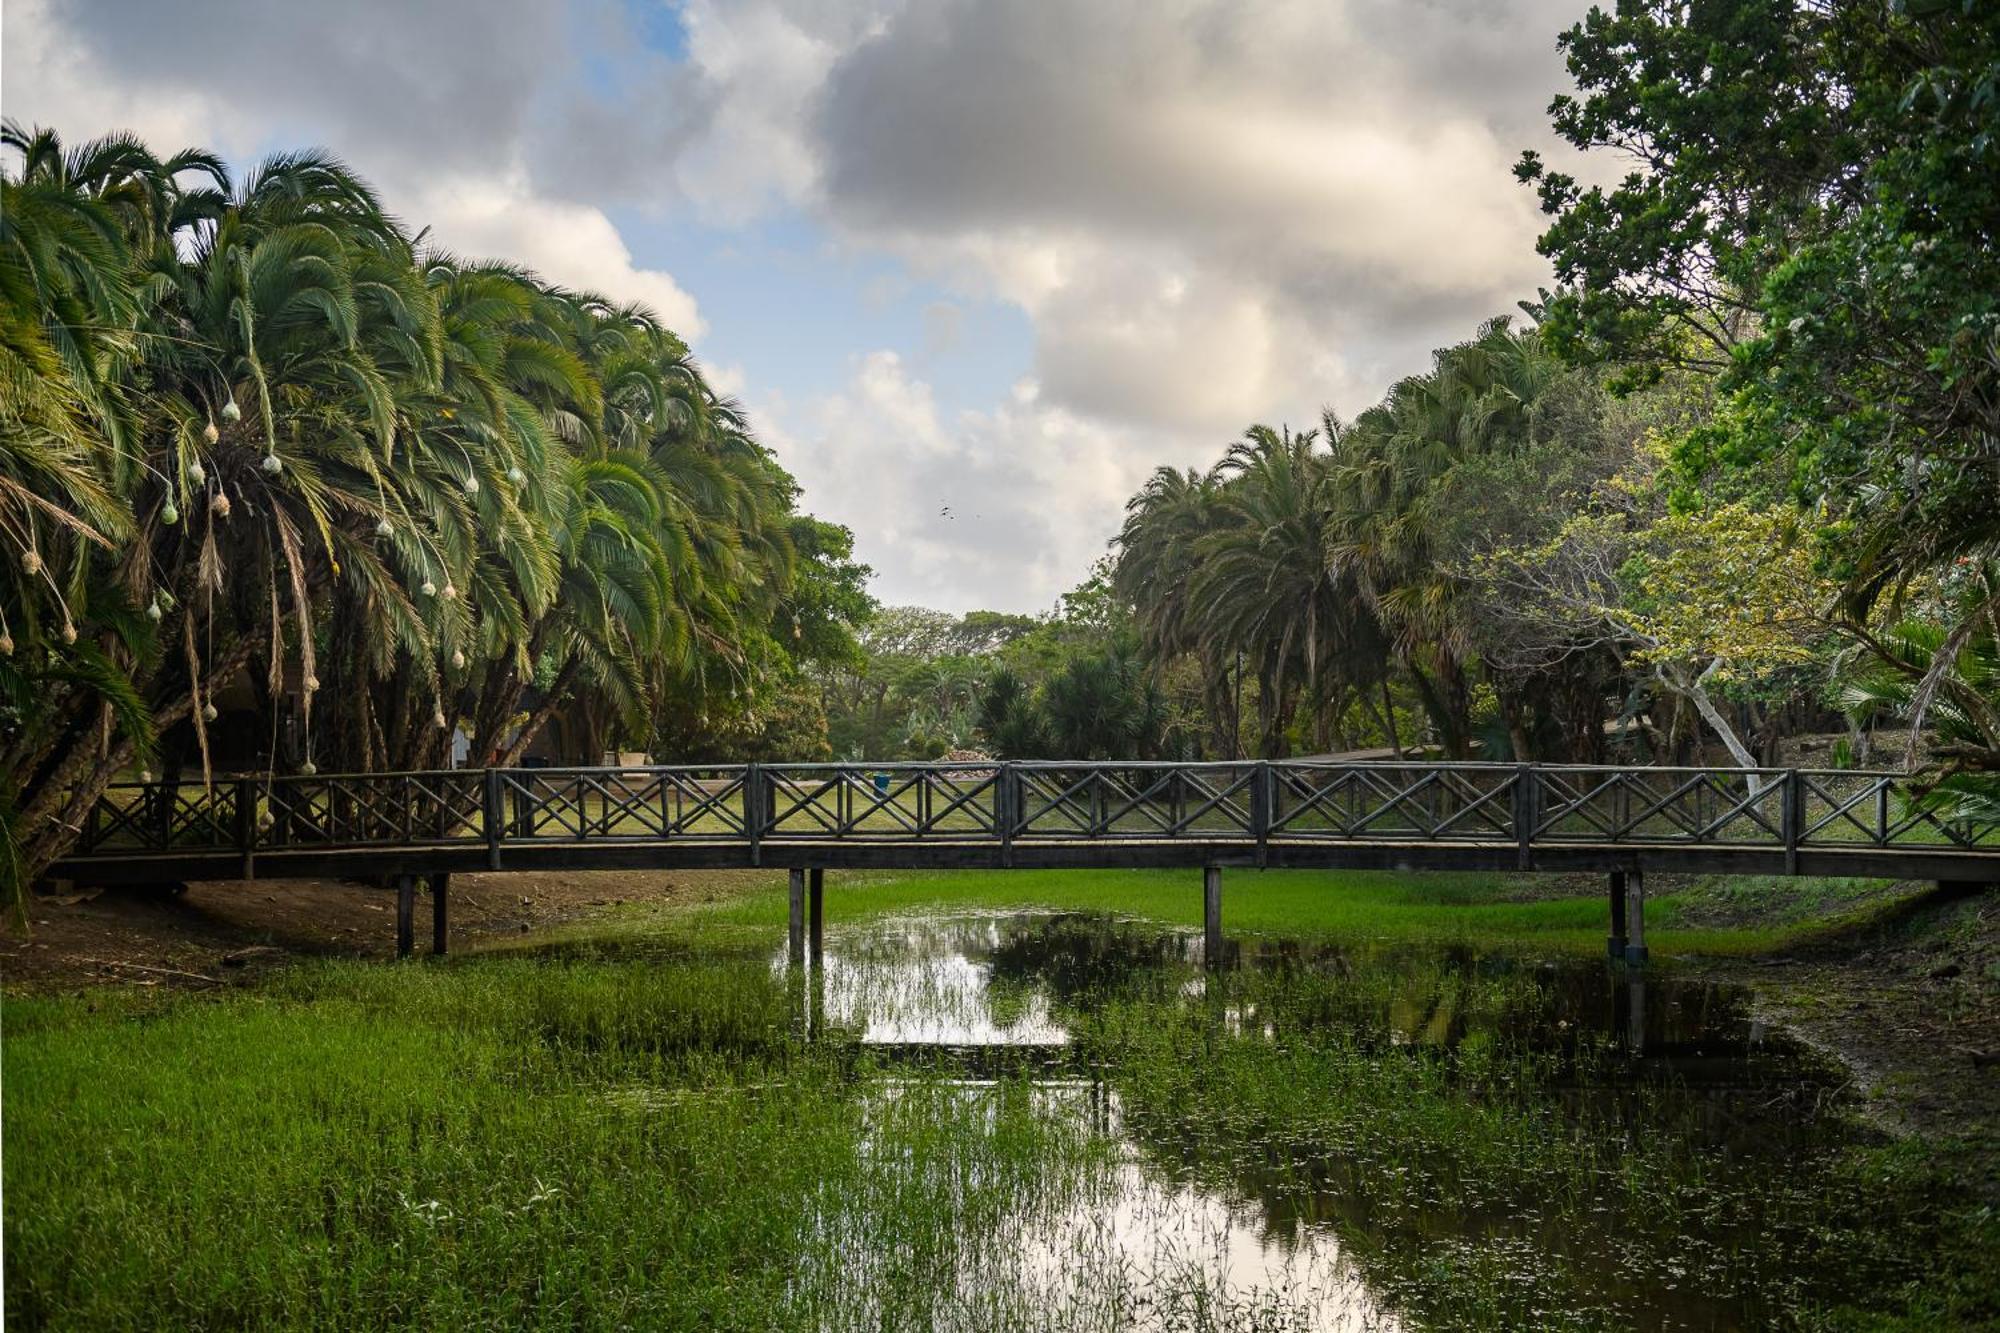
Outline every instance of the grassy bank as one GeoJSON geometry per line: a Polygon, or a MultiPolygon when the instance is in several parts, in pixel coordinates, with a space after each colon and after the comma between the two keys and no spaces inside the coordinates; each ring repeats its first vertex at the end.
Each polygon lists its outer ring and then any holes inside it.
{"type": "MultiPolygon", "coordinates": [[[[1722,1110],[1620,1074],[1606,1032],[1565,1029],[1549,1006],[1551,970],[1504,960],[1602,949],[1599,898],[1551,896],[1546,881],[1244,873],[1229,877],[1230,929],[1383,946],[1340,973],[1245,972],[1207,983],[1171,949],[1141,950],[1137,969],[1101,971],[1086,940],[1051,972],[1028,950],[993,957],[997,1003],[1044,991],[1119,1104],[1119,1135],[1017,1075],[969,1090],[938,1067],[915,1073],[801,1034],[802,983],[768,965],[785,928],[782,877],[709,903],[625,910],[567,931],[555,956],[470,955],[441,964],[302,963],[229,993],[96,990],[79,996],[4,1001],[6,1315],[9,1328],[278,1327],[992,1328],[1281,1327],[1294,1292],[1241,1301],[1185,1253],[1134,1264],[1103,1220],[1170,1205],[1190,1188],[1253,1210],[1268,1234],[1336,1237],[1330,1280],[1352,1281],[1418,1327],[1600,1327],[1664,1305],[1725,1325],[1747,1299],[1774,1321],[1866,1327],[1977,1326],[2000,1310],[1985,1263],[2000,1225],[1967,1198],[1952,1144],[1880,1142],[1848,1117],[1826,1083],[1754,1091],[1722,1110]],[[1421,961],[1426,946],[1468,943],[1493,962],[1421,961]],[[1132,1203],[1135,1150],[1153,1190],[1132,1203]],[[1714,1126],[1742,1121],[1752,1133],[1718,1141],[1714,1126]]],[[[923,908],[1073,907],[1193,925],[1199,885],[1187,874],[833,877],[827,903],[834,927],[923,908]]],[[[1692,882],[1657,901],[1662,952],[1771,946],[1895,903],[1867,886],[1824,885],[1810,914],[1793,898],[1746,926],[1738,891],[1692,882]]]]}
{"type": "MultiPolygon", "coordinates": [[[[1609,922],[1606,889],[1590,877],[1500,876],[1470,874],[1238,870],[1225,874],[1224,917],[1226,932],[1329,942],[1471,947],[1582,955],[1602,953],[1609,922]]],[[[910,911],[1044,908],[1109,913],[1198,929],[1202,913],[1200,873],[1180,870],[1016,871],[828,873],[825,912],[829,923],[849,923],[910,911]]],[[[1881,915],[1923,885],[1896,892],[1878,881],[1717,878],[1677,880],[1648,897],[1648,945],[1655,955],[1756,953],[1780,948],[1881,915]]],[[[714,903],[663,907],[640,904],[554,935],[580,943],[643,940],[656,947],[736,951],[765,949],[782,937],[789,907],[783,872],[772,872],[764,883],[753,881],[714,903]]]]}
{"type": "Polygon", "coordinates": [[[891,1309],[950,1288],[959,1248],[1092,1161],[1089,1143],[1017,1101],[993,1111],[942,1095],[875,1104],[852,1067],[794,1038],[785,986],[761,969],[484,962],[438,969],[332,964],[299,968],[265,991],[222,998],[9,1000],[5,1006],[7,1323],[10,1328],[656,1327],[754,1329],[808,1326],[838,1307],[854,1246],[906,1258],[906,1273],[885,1275],[879,1295],[891,1309]],[[804,1264],[798,1243],[838,1215],[844,1241],[804,1264]]]}

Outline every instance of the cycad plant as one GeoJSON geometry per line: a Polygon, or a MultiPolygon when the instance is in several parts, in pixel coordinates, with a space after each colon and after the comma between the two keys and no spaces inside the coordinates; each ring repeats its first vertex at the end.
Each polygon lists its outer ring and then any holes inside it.
{"type": "MultiPolygon", "coordinates": [[[[1868,638],[1864,652],[1853,653],[1842,680],[1841,703],[1858,724],[1894,719],[1928,731],[1930,743],[1919,764],[1918,804],[1943,819],[1990,827],[2000,822],[2000,596],[2000,563],[1966,561],[1947,578],[1948,591],[1938,601],[1943,616],[1907,619],[1888,633],[1868,638]]],[[[1919,761],[1913,744],[1909,758],[1919,761]]]]}

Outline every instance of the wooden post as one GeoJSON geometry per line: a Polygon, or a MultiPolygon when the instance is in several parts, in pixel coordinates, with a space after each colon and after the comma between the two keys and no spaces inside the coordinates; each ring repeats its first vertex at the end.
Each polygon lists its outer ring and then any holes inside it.
{"type": "Polygon", "coordinates": [[[432,956],[441,956],[447,955],[449,938],[448,919],[448,909],[450,877],[450,872],[440,872],[429,875],[429,886],[432,902],[432,956]]]}
{"type": "Polygon", "coordinates": [[[995,819],[1001,846],[1002,866],[1011,868],[1013,864],[1013,843],[1021,806],[1019,774],[1012,763],[1003,763],[998,770],[994,798],[995,819]]]}
{"type": "Polygon", "coordinates": [[[810,957],[816,969],[823,958],[823,905],[824,869],[814,868],[808,872],[808,941],[810,957]]]}
{"type": "Polygon", "coordinates": [[[1634,869],[1626,873],[1626,924],[1628,933],[1624,956],[1628,966],[1642,966],[1648,961],[1644,933],[1644,878],[1642,870],[1634,869]]]}
{"type": "Polygon", "coordinates": [[[1627,942],[1626,934],[1627,916],[1626,894],[1627,890],[1627,877],[1625,872],[1614,871],[1609,876],[1610,931],[1608,939],[1608,954],[1615,961],[1623,961],[1627,942]]]}
{"type": "Polygon", "coordinates": [[[1785,852],[1785,874],[1797,875],[1799,871],[1799,851],[1804,832],[1805,814],[1805,791],[1800,773],[1796,768],[1787,770],[1782,780],[1780,825],[1785,852]]]}
{"type": "Polygon", "coordinates": [[[254,778],[242,777],[236,783],[235,808],[237,849],[240,855],[239,879],[246,880],[254,879],[254,866],[257,837],[256,786],[254,778]]]}
{"type": "MultiPolygon", "coordinates": [[[[1276,814],[1275,775],[1269,761],[1258,761],[1252,775],[1250,810],[1250,830],[1256,846],[1256,863],[1260,869],[1268,864],[1268,844],[1270,829],[1276,814]]],[[[1217,869],[1217,891],[1219,895],[1219,869],[1217,869]]]]}
{"type": "Polygon", "coordinates": [[[489,767],[485,770],[482,802],[488,869],[495,871],[501,869],[501,846],[505,822],[502,778],[500,771],[489,767]]]}
{"type": "Polygon", "coordinates": [[[1512,794],[1512,816],[1517,846],[1517,869],[1525,871],[1533,867],[1533,843],[1539,822],[1538,787],[1538,776],[1532,764],[1520,763],[1516,769],[1512,794]]]}
{"type": "Polygon", "coordinates": [[[397,906],[396,911],[397,955],[400,959],[409,956],[413,950],[414,928],[415,876],[404,874],[397,877],[397,906]]]}
{"type": "Polygon", "coordinates": [[[1204,964],[1210,968],[1219,968],[1222,963],[1222,867],[1211,865],[1204,868],[1204,964]]]}
{"type": "Polygon", "coordinates": [[[805,897],[806,871],[802,868],[794,868],[789,871],[789,915],[788,956],[791,963],[795,965],[803,964],[805,957],[805,897]]]}

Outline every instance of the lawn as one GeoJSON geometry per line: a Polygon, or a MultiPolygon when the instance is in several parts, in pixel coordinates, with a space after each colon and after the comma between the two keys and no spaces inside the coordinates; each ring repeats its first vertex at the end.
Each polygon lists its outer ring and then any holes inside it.
{"type": "MultiPolygon", "coordinates": [[[[1224,872],[1224,933],[1269,935],[1323,942],[1463,946],[1558,954],[1601,954],[1609,928],[1607,891],[1581,878],[1423,872],[1245,871],[1224,872]]],[[[1200,872],[1164,870],[827,872],[825,910],[828,923],[855,922],[910,911],[1038,908],[1112,913],[1197,929],[1202,921],[1200,872]]],[[[1719,878],[1691,881],[1648,898],[1647,941],[1654,955],[1745,954],[1774,950],[1892,909],[1901,896],[1872,881],[1769,878],[1738,883],[1719,878]]],[[[637,904],[556,935],[580,942],[643,938],[663,947],[737,951],[770,947],[781,939],[789,909],[784,873],[774,870],[762,887],[737,888],[721,900],[692,907],[637,904]]]]}

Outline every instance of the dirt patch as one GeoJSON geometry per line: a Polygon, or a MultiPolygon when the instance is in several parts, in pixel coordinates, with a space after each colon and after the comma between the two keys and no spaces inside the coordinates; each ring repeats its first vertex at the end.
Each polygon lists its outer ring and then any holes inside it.
{"type": "Polygon", "coordinates": [[[1866,924],[1816,938],[1810,944],[1770,957],[1742,960],[1698,960],[1688,965],[1703,974],[1752,985],[1765,1014],[1841,1060],[1853,1072],[1872,1116],[1889,1131],[1964,1138],[1984,1164],[1982,1186],[1989,1199],[2000,1197],[2000,1065],[2000,891],[1970,893],[1934,892],[1908,899],[1897,909],[1866,924]]]}
{"type": "MultiPolygon", "coordinates": [[[[156,888],[112,888],[31,900],[26,931],[10,923],[0,933],[0,981],[10,990],[62,990],[101,984],[198,987],[226,985],[294,956],[363,957],[392,955],[395,947],[395,895],[392,889],[338,880],[195,881],[178,893],[156,888]]],[[[516,936],[630,903],[709,901],[770,882],[771,871],[603,871],[456,875],[451,882],[449,902],[453,948],[468,947],[486,939],[516,936]]],[[[420,891],[417,907],[417,946],[427,950],[430,939],[430,899],[420,891]]]]}

